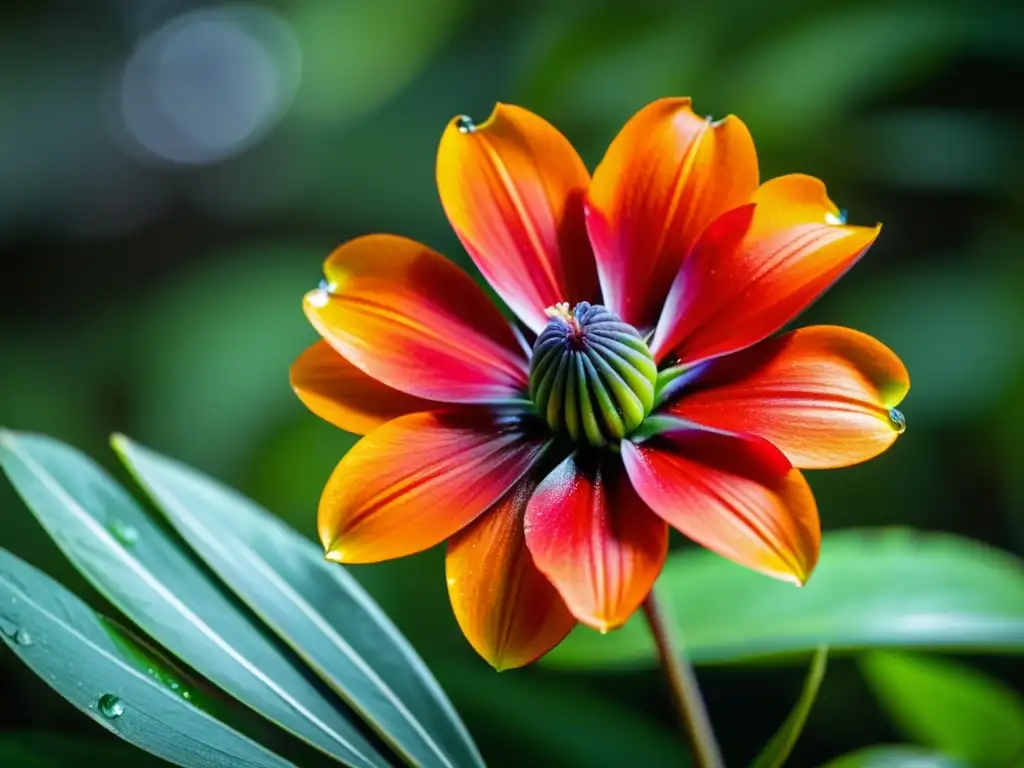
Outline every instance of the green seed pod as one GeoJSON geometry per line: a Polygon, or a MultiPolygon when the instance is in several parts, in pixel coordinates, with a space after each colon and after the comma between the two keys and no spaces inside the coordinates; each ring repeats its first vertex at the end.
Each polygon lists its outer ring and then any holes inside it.
{"type": "Polygon", "coordinates": [[[648,347],[636,330],[603,306],[581,302],[571,310],[566,302],[546,310],[551,319],[536,341],[531,359],[530,392],[537,411],[555,432],[567,433],[574,441],[599,446],[618,442],[642,423],[653,407],[657,369],[648,347]]]}

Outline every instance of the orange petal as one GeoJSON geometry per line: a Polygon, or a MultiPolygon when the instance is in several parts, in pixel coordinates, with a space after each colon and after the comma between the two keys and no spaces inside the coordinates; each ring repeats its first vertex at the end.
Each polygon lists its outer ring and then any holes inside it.
{"type": "Polygon", "coordinates": [[[385,422],[404,414],[432,409],[438,405],[434,402],[420,399],[391,388],[364,373],[349,362],[325,341],[321,340],[306,349],[292,365],[290,371],[291,385],[301,401],[317,416],[342,429],[355,434],[364,434],[385,422]]]}
{"type": "Polygon", "coordinates": [[[487,122],[475,127],[464,118],[452,119],[442,137],[437,157],[437,179],[442,203],[452,225],[479,269],[512,310],[535,332],[541,332],[548,320],[543,309],[562,301],[598,300],[596,269],[583,217],[583,201],[590,175],[570,143],[549,123],[525,109],[499,103],[487,122]]]}
{"type": "Polygon", "coordinates": [[[876,238],[881,226],[872,228],[845,225],[820,180],[804,175],[790,175],[768,181],[756,191],[751,203],[722,215],[707,228],[674,280],[652,343],[652,352],[659,361],[671,355],[690,363],[741,349],[771,335],[801,312],[856,262],[876,238]]]}
{"type": "Polygon", "coordinates": [[[667,552],[668,533],[666,524],[648,509],[633,490],[618,457],[611,455],[592,460],[573,455],[566,459],[545,478],[530,501],[526,516],[526,541],[537,567],[552,581],[577,619],[598,630],[605,631],[622,625],[646,598],[663,565],[667,552]]]}
{"type": "Polygon", "coordinates": [[[411,240],[391,235],[369,235],[352,240],[336,249],[324,264],[328,287],[309,292],[304,299],[305,313],[318,332],[351,363],[382,383],[414,396],[445,402],[484,402],[520,397],[527,386],[527,361],[511,327],[479,287],[465,272],[436,252],[411,240]]]}
{"type": "Polygon", "coordinates": [[[745,125],[732,115],[717,123],[693,114],[689,98],[668,98],[653,102],[631,118],[613,141],[594,175],[587,204],[587,223],[596,256],[605,303],[624,320],[642,329],[653,328],[674,276],[704,228],[720,214],[748,200],[758,185],[758,167],[753,142],[745,125]]]}
{"type": "Polygon", "coordinates": [[[679,421],[678,427],[661,433],[641,444],[622,441],[622,459],[637,494],[662,518],[692,540],[733,561],[776,578],[800,584],[805,583],[817,561],[820,543],[820,529],[816,505],[805,479],[776,448],[762,439],[705,430],[679,421]]]}
{"type": "Polygon", "coordinates": [[[670,414],[719,429],[762,436],[780,449],[794,465],[803,468],[829,468],[854,464],[877,456],[894,442],[903,426],[889,411],[901,402],[910,387],[906,368],[892,351],[868,335],[842,327],[813,326],[762,342],[750,348],[709,362],[695,377],[694,389],[685,391],[665,409],[670,414]]]}
{"type": "Polygon", "coordinates": [[[452,537],[448,545],[446,563],[449,594],[456,617],[463,632],[476,651],[498,670],[522,666],[536,660],[560,642],[576,623],[557,591],[535,565],[525,543],[523,520],[527,504],[537,483],[528,475],[493,507],[452,537]]]}
{"type": "Polygon", "coordinates": [[[318,530],[329,559],[349,563],[382,561],[411,554],[434,546],[464,527],[505,494],[526,472],[546,445],[546,437],[533,431],[520,417],[479,409],[465,409],[460,411],[415,413],[389,421],[364,437],[339,463],[324,489],[318,512],[318,530]]]}

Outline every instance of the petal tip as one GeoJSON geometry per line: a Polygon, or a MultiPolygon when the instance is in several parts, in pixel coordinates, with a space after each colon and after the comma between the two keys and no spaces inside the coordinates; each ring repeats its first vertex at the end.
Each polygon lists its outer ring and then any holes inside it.
{"type": "Polygon", "coordinates": [[[330,562],[341,563],[346,560],[344,552],[336,548],[325,550],[324,559],[330,562]]]}

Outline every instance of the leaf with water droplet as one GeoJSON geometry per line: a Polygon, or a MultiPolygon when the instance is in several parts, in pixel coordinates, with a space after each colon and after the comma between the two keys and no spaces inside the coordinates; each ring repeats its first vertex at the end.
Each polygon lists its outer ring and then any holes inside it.
{"type": "Polygon", "coordinates": [[[221,587],[156,526],[132,497],[92,460],[73,448],[42,436],[0,431],[0,464],[41,524],[76,567],[96,588],[144,631],[216,685],[273,722],[342,762],[365,768],[387,764],[385,759],[357,728],[352,714],[342,709],[310,681],[302,661],[284,651],[261,631],[258,619],[244,612],[222,592],[221,587]],[[113,517],[139,530],[139,539],[134,547],[123,547],[105,526],[113,517]]]}
{"type": "Polygon", "coordinates": [[[32,645],[35,641],[31,633],[23,628],[18,628],[13,635],[14,642],[19,645],[24,647],[32,645]]]}
{"type": "Polygon", "coordinates": [[[354,579],[340,567],[324,562],[322,550],[252,502],[192,470],[122,438],[116,436],[114,444],[128,466],[181,535],[240,598],[250,605],[281,638],[299,652],[317,674],[383,735],[400,753],[413,756],[411,762],[426,767],[483,765],[474,744],[442,690],[420,658],[354,579]]]}
{"type": "Polygon", "coordinates": [[[110,628],[117,625],[104,619],[66,589],[0,547],[0,602],[7,603],[8,595],[18,597],[4,619],[0,639],[45,682],[87,716],[138,747],[172,763],[222,768],[226,765],[261,766],[265,768],[289,768],[291,763],[273,754],[235,730],[174,695],[147,675],[147,663],[134,663],[150,653],[140,646],[133,650],[131,637],[125,632],[118,637],[119,647],[111,642],[110,628]],[[30,644],[30,649],[16,638],[20,632],[30,632],[46,639],[45,643],[30,644]],[[112,721],[130,711],[132,728],[115,728],[112,721]]]}
{"type": "Polygon", "coordinates": [[[107,528],[115,538],[124,546],[129,547],[133,546],[137,543],[139,536],[138,530],[134,527],[120,520],[115,518],[108,523],[107,528]]]}
{"type": "Polygon", "coordinates": [[[104,694],[99,699],[98,704],[101,714],[109,719],[115,719],[121,716],[124,712],[124,706],[119,698],[111,694],[104,694]]]}

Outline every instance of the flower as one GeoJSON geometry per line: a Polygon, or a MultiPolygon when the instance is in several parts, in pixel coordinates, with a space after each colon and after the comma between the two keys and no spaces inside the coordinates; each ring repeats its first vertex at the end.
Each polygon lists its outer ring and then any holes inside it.
{"type": "Polygon", "coordinates": [[[800,469],[841,467],[872,458],[891,445],[906,423],[895,408],[910,388],[906,369],[892,352],[870,336],[842,327],[813,326],[773,336],[835,282],[871,246],[880,229],[848,225],[818,179],[792,174],[759,184],[754,144],[744,123],[732,116],[716,122],[695,115],[688,99],[662,99],[637,112],[614,140],[592,178],[568,141],[545,120],[517,106],[499,105],[483,125],[456,117],[442,135],[436,164],[440,196],[447,216],[476,266],[522,325],[514,327],[468,274],[428,247],[391,234],[360,237],[337,248],[325,262],[325,282],[304,297],[304,311],[323,339],[302,354],[291,369],[292,386],[311,411],[345,430],[366,435],[340,462],[323,491],[317,527],[329,559],[348,564],[407,556],[447,540],[446,566],[450,598],[460,626],[473,647],[497,669],[527,664],[555,646],[578,621],[603,631],[617,627],[645,600],[666,558],[669,525],[694,541],[744,566],[800,585],[818,561],[820,530],[816,504],[800,469]]]}

